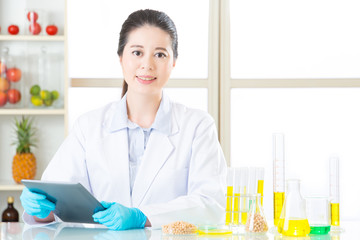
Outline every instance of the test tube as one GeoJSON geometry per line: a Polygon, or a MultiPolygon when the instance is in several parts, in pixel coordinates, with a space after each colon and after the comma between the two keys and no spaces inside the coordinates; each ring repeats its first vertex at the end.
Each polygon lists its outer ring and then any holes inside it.
{"type": "Polygon", "coordinates": [[[264,187],[264,168],[260,167],[258,168],[256,168],[257,187],[257,193],[261,195],[261,205],[263,206],[264,187]]]}
{"type": "Polygon", "coordinates": [[[226,211],[226,215],[225,224],[229,226],[232,221],[232,214],[233,196],[233,192],[234,174],[234,169],[229,167],[227,170],[227,196],[226,211]]]}
{"type": "Polygon", "coordinates": [[[273,136],[273,184],[274,200],[273,198],[274,206],[274,226],[278,226],[283,205],[285,196],[285,169],[284,146],[284,134],[280,133],[274,133],[273,136]]]}
{"type": "Polygon", "coordinates": [[[241,176],[241,169],[239,168],[235,168],[234,187],[234,193],[233,210],[233,214],[232,225],[236,225],[235,226],[239,225],[239,218],[240,208],[239,210],[240,202],[240,194],[241,186],[240,188],[241,176]]]}
{"type": "MultiPolygon", "coordinates": [[[[242,167],[244,168],[241,168],[240,190],[240,194],[244,196],[245,195],[249,192],[247,192],[248,179],[249,173],[249,169],[246,167],[242,167]]],[[[247,198],[245,197],[241,197],[240,199],[241,217],[241,224],[244,225],[246,224],[247,218],[247,213],[248,209],[247,202],[247,198]]]]}
{"type": "Polygon", "coordinates": [[[329,175],[330,191],[330,195],[331,215],[331,225],[336,227],[340,227],[339,208],[339,161],[338,157],[334,156],[331,156],[329,160],[329,175]]]}

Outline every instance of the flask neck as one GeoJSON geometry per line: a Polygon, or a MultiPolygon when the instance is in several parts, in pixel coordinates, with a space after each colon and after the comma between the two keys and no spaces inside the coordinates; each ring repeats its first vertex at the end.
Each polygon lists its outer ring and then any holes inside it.
{"type": "Polygon", "coordinates": [[[295,179],[293,180],[288,180],[287,183],[287,191],[288,193],[293,192],[299,192],[300,194],[300,180],[295,179]]]}

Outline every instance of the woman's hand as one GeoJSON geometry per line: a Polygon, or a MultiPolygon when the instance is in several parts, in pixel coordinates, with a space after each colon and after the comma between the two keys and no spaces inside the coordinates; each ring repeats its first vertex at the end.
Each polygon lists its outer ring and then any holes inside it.
{"type": "Polygon", "coordinates": [[[93,215],[94,221],[104,225],[113,230],[123,230],[137,228],[144,228],[146,221],[147,223],[147,218],[139,209],[135,208],[128,208],[118,203],[100,202],[106,209],[98,212],[93,215]]]}
{"type": "Polygon", "coordinates": [[[50,212],[55,210],[55,204],[52,202],[46,199],[46,196],[44,195],[32,192],[27,188],[25,187],[22,192],[20,199],[25,212],[40,219],[43,219],[49,216],[50,212]]]}

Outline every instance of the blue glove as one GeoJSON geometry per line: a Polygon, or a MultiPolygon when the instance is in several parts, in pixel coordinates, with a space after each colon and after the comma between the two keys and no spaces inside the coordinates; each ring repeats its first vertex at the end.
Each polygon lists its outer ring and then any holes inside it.
{"type": "Polygon", "coordinates": [[[25,187],[22,192],[20,199],[23,207],[26,213],[30,215],[32,215],[42,219],[47,217],[51,212],[55,210],[55,204],[52,202],[46,199],[46,196],[44,195],[32,192],[27,188],[25,187]]]}
{"type": "Polygon", "coordinates": [[[109,229],[114,230],[123,230],[137,228],[144,228],[147,218],[139,209],[135,208],[128,208],[118,203],[100,202],[106,209],[98,212],[93,215],[94,221],[104,225],[108,227],[109,229]]]}

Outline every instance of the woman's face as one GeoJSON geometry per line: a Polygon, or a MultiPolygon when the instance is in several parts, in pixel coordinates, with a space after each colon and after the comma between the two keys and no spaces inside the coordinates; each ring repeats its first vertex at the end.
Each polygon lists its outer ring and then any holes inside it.
{"type": "Polygon", "coordinates": [[[157,27],[146,25],[129,32],[128,41],[124,48],[123,54],[120,58],[120,62],[123,70],[124,77],[128,85],[128,92],[134,92],[149,95],[157,95],[161,94],[162,89],[167,82],[170,76],[172,70],[175,65],[175,60],[173,56],[171,37],[168,33],[157,27]]]}

